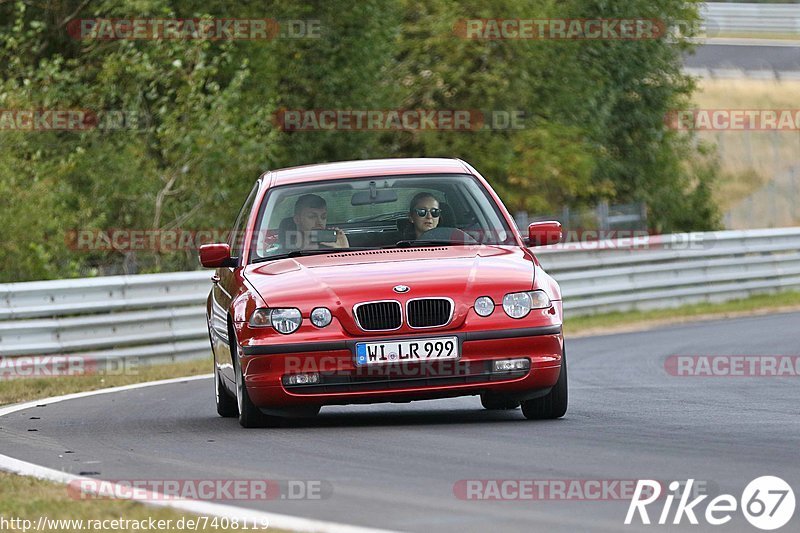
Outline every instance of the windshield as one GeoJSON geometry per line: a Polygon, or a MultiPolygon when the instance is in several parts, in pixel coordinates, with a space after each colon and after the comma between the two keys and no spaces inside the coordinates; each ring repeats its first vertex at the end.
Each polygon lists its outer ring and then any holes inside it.
{"type": "Polygon", "coordinates": [[[251,257],[253,261],[347,249],[371,249],[400,246],[489,244],[494,245],[516,245],[513,235],[494,202],[479,181],[472,176],[447,174],[363,178],[281,186],[270,190],[260,208],[251,257]]]}

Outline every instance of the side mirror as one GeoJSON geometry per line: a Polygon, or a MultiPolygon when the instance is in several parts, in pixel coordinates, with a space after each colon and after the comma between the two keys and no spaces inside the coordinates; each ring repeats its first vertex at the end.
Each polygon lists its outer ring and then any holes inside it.
{"type": "Polygon", "coordinates": [[[543,222],[536,222],[529,225],[528,230],[528,246],[545,246],[559,243],[562,239],[562,227],[559,221],[545,221],[543,222]]]}
{"type": "Polygon", "coordinates": [[[230,257],[230,246],[226,243],[203,244],[199,250],[200,261],[203,266],[209,268],[230,267],[234,267],[238,265],[238,259],[230,257]]]}

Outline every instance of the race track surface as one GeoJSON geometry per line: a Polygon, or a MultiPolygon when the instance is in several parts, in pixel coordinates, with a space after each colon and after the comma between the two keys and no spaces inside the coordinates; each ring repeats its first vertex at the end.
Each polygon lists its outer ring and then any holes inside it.
{"type": "MultiPolygon", "coordinates": [[[[211,379],[167,385],[67,401],[12,414],[0,419],[0,453],[56,469],[107,479],[230,479],[319,480],[326,487],[323,499],[224,502],[230,504],[323,520],[406,531],[621,531],[629,500],[589,501],[479,501],[458,499],[453,485],[467,479],[608,480],[660,479],[664,480],[702,479],[711,495],[723,492],[739,497],[749,481],[763,475],[780,475],[800,494],[800,377],[675,377],[665,371],[665,359],[671,355],[800,355],[800,312],[675,326],[644,332],[567,340],[570,383],[570,409],[562,421],[527,422],[519,410],[493,413],[482,409],[476,397],[425,402],[324,408],[317,418],[277,429],[245,430],[235,420],[218,418],[214,410],[211,379]]],[[[629,527],[625,530],[714,531],[756,531],[739,512],[723,527],[658,526],[629,527]]],[[[782,531],[799,530],[800,510],[782,531]]],[[[657,519],[663,505],[651,505],[651,519],[657,519]]]]}

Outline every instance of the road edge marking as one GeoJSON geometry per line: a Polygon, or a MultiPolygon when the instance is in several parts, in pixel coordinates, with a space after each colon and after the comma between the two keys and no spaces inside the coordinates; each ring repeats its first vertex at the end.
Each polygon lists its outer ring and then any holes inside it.
{"type": "MultiPolygon", "coordinates": [[[[217,517],[253,521],[269,520],[269,527],[307,533],[394,533],[389,530],[385,530],[344,524],[256,510],[217,503],[194,500],[169,500],[162,494],[153,492],[155,500],[142,501],[131,498],[122,498],[149,506],[170,508],[189,512],[199,515],[208,515],[217,517]]],[[[154,386],[186,382],[212,378],[213,374],[201,375],[138,383],[89,391],[74,393],[0,407],[0,418],[7,415],[27,409],[91,396],[107,394],[154,386]]],[[[81,476],[53,469],[0,454],[0,471],[65,484],[89,480],[95,482],[99,479],[81,476]]],[[[114,483],[115,493],[124,493],[124,487],[114,483]]],[[[100,487],[89,488],[85,491],[92,494],[98,494],[100,487]]]]}

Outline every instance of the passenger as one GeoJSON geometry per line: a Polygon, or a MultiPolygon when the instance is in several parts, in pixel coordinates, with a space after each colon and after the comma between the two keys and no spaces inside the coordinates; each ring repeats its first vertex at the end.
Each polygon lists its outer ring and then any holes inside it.
{"type": "Polygon", "coordinates": [[[419,238],[424,233],[437,227],[440,220],[441,211],[439,201],[431,194],[426,192],[422,192],[415,195],[412,199],[410,203],[408,218],[412,224],[414,232],[414,238],[419,238]]]}
{"type": "Polygon", "coordinates": [[[350,248],[349,242],[344,232],[338,228],[332,228],[336,233],[336,240],[332,242],[313,242],[314,231],[327,229],[327,208],[326,201],[320,196],[313,194],[304,194],[295,203],[293,220],[299,233],[300,249],[317,249],[321,246],[336,248],[350,248]]]}

